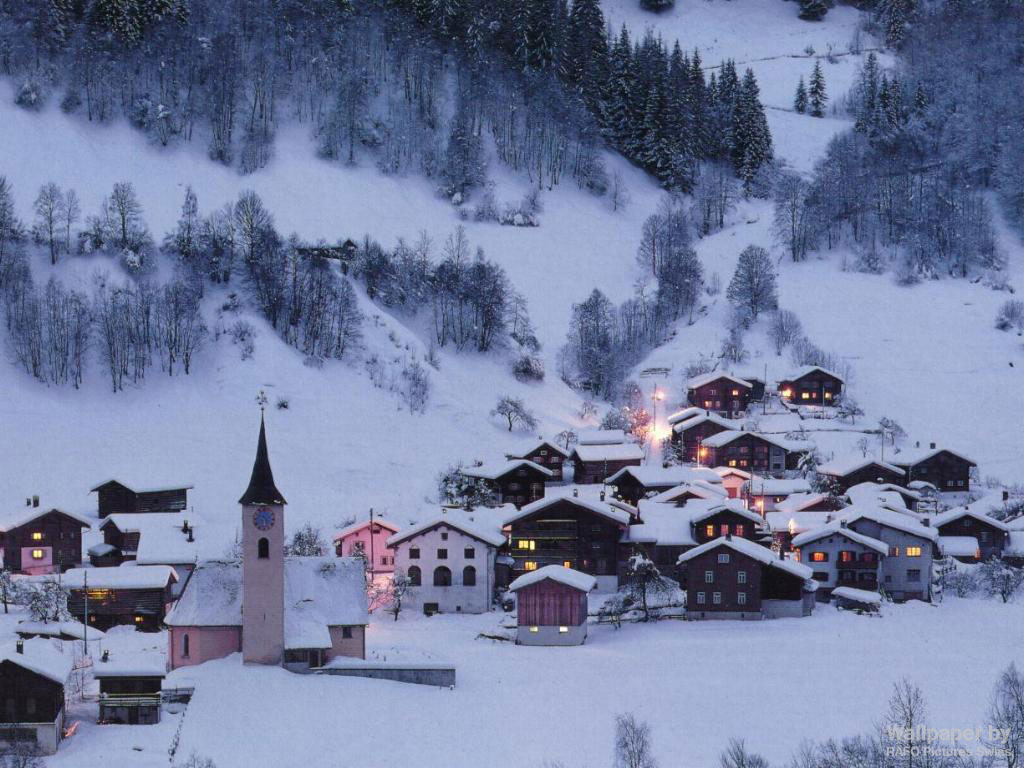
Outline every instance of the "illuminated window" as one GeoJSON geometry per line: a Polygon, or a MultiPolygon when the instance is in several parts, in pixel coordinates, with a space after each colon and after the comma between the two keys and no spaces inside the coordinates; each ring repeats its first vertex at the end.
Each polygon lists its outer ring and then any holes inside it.
{"type": "Polygon", "coordinates": [[[713,524],[708,524],[706,527],[706,535],[709,537],[714,537],[715,533],[715,528],[713,524]]]}
{"type": "Polygon", "coordinates": [[[720,536],[726,536],[729,532],[729,526],[726,522],[726,524],[720,524],[720,536]]]}
{"type": "Polygon", "coordinates": [[[854,553],[850,551],[840,551],[840,561],[845,563],[849,562],[853,562],[855,559],[854,553]]]}
{"type": "Polygon", "coordinates": [[[906,556],[911,557],[917,557],[921,556],[922,552],[922,548],[918,546],[912,546],[906,548],[905,552],[906,556]]]}
{"type": "Polygon", "coordinates": [[[31,552],[32,559],[36,560],[40,560],[44,558],[44,550],[40,549],[33,549],[31,552]]]}
{"type": "Polygon", "coordinates": [[[810,393],[808,392],[802,392],[801,395],[801,399],[806,400],[810,399],[810,393]]]}
{"type": "Polygon", "coordinates": [[[43,533],[41,532],[33,532],[31,536],[32,540],[37,541],[41,541],[43,538],[43,533]]]}
{"type": "Polygon", "coordinates": [[[738,396],[740,393],[738,389],[733,389],[732,392],[733,396],[738,396]]]}
{"type": "Polygon", "coordinates": [[[780,393],[783,397],[788,399],[792,396],[792,392],[791,389],[785,389],[780,393]]]}
{"type": "Polygon", "coordinates": [[[569,629],[567,626],[560,626],[559,629],[559,633],[568,633],[569,629]]]}
{"type": "Polygon", "coordinates": [[[518,548],[524,550],[528,550],[532,551],[536,549],[535,548],[536,542],[533,540],[519,540],[518,544],[518,548]]]}
{"type": "MultiPolygon", "coordinates": [[[[745,536],[744,535],[745,528],[743,524],[736,524],[735,527],[735,535],[739,537],[745,536]]],[[[763,502],[762,505],[763,507],[763,502]]]]}
{"type": "Polygon", "coordinates": [[[571,561],[565,560],[567,561],[563,561],[563,567],[567,568],[568,569],[572,567],[571,561]]]}
{"type": "Polygon", "coordinates": [[[134,615],[134,620],[136,624],[140,624],[144,621],[144,617],[140,615],[134,615]]]}
{"type": "Polygon", "coordinates": [[[534,561],[525,561],[524,567],[526,571],[532,571],[537,570],[538,564],[534,561]]]}
{"type": "Polygon", "coordinates": [[[732,467],[736,467],[738,462],[734,459],[730,459],[728,462],[728,466],[732,467]]]}
{"type": "Polygon", "coordinates": [[[111,595],[111,591],[108,589],[93,588],[95,589],[87,589],[87,597],[91,600],[103,600],[108,599],[111,595]]]}
{"type": "Polygon", "coordinates": [[[832,393],[830,392],[826,392],[824,393],[824,397],[827,401],[828,400],[832,399],[832,393]]]}
{"type": "Polygon", "coordinates": [[[705,408],[709,409],[712,407],[713,403],[712,401],[708,400],[707,399],[704,403],[705,408]]]}
{"type": "Polygon", "coordinates": [[[529,630],[531,633],[535,633],[539,632],[539,627],[535,626],[531,626],[529,630]]]}
{"type": "Polygon", "coordinates": [[[889,548],[889,557],[897,557],[900,555],[900,551],[899,547],[893,546],[889,548]]]}
{"type": "Polygon", "coordinates": [[[824,552],[817,551],[812,553],[811,558],[811,562],[828,562],[828,553],[824,552]]]}

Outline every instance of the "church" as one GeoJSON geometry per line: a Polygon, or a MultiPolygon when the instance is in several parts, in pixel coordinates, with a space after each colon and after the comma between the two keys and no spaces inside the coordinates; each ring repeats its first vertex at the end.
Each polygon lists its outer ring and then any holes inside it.
{"type": "Polygon", "coordinates": [[[285,555],[285,500],[274,481],[267,444],[265,422],[261,419],[257,450],[249,484],[239,501],[241,508],[241,560],[207,561],[197,565],[174,608],[166,617],[169,647],[168,658],[171,669],[200,663],[240,652],[245,663],[283,666],[296,672],[314,669],[339,656],[365,658],[365,632],[368,616],[363,560],[352,557],[298,557],[285,555]]]}

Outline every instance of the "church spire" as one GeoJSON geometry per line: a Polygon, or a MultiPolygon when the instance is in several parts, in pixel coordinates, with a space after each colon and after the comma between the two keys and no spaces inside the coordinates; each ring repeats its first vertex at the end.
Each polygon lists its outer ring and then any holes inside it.
{"type": "Polygon", "coordinates": [[[263,504],[268,505],[282,505],[286,503],[280,491],[276,488],[270,464],[266,438],[264,418],[261,413],[261,421],[257,451],[249,484],[239,503],[243,505],[263,504]]]}

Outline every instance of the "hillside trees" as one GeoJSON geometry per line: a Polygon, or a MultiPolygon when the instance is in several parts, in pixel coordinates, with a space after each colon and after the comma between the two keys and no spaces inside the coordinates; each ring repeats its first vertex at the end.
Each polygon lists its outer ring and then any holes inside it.
{"type": "Polygon", "coordinates": [[[741,252],[734,275],[727,289],[727,297],[747,321],[756,321],[760,313],[769,310],[776,309],[778,304],[775,270],[767,251],[763,247],[751,245],[741,252]]]}

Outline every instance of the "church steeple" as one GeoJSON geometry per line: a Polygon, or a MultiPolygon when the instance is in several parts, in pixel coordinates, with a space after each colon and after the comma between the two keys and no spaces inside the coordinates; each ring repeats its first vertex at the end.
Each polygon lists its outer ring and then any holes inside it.
{"type": "Polygon", "coordinates": [[[270,463],[267,445],[264,419],[261,413],[261,421],[257,451],[250,480],[247,489],[238,502],[243,505],[285,505],[286,501],[280,491],[276,488],[270,463]]]}

